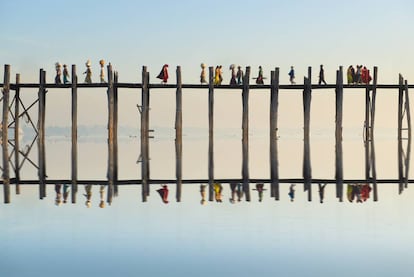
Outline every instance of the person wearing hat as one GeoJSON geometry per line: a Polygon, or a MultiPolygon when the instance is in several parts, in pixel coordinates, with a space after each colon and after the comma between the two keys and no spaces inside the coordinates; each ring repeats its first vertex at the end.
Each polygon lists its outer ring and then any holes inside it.
{"type": "Polygon", "coordinates": [[[202,68],[200,76],[200,82],[201,84],[205,84],[207,83],[206,78],[206,74],[205,69],[206,65],[203,63],[201,63],[201,68],[202,68]]]}
{"type": "Polygon", "coordinates": [[[83,73],[86,74],[85,81],[85,83],[91,84],[92,83],[91,76],[92,76],[91,65],[90,60],[88,60],[85,64],[87,68],[85,72],[83,73]]]}

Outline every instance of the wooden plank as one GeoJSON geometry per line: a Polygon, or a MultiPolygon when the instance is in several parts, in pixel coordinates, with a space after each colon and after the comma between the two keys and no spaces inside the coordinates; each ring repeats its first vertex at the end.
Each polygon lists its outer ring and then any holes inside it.
{"type": "Polygon", "coordinates": [[[176,74],[177,81],[176,98],[176,113],[175,124],[176,136],[175,140],[176,156],[176,181],[177,179],[176,188],[176,198],[177,202],[181,202],[182,182],[182,90],[181,67],[177,65],[176,74]]]}
{"type": "Polygon", "coordinates": [[[248,66],[245,71],[245,75],[243,80],[242,101],[243,108],[242,119],[242,170],[243,188],[245,195],[247,201],[251,201],[249,183],[250,182],[249,178],[249,89],[250,71],[250,67],[248,66]]]}
{"type": "Polygon", "coordinates": [[[208,161],[208,174],[209,180],[208,178],[209,188],[209,196],[208,194],[209,201],[214,201],[214,186],[213,188],[214,182],[214,92],[213,71],[213,67],[209,67],[209,80],[208,103],[208,111],[209,133],[209,138],[208,161]]]}
{"type": "Polygon", "coordinates": [[[108,103],[108,175],[107,203],[111,204],[113,199],[114,183],[114,97],[113,78],[113,74],[112,67],[110,64],[107,66],[108,76],[108,81],[107,85],[108,87],[107,91],[108,103]]]}
{"type": "Polygon", "coordinates": [[[76,197],[78,189],[78,181],[77,183],[78,175],[78,160],[77,129],[77,116],[78,112],[77,103],[77,82],[78,82],[76,70],[76,65],[72,65],[71,72],[71,94],[72,108],[71,115],[72,119],[71,132],[71,143],[72,141],[71,150],[71,159],[72,163],[71,172],[71,202],[76,204],[76,197]]]}
{"type": "Polygon", "coordinates": [[[38,171],[39,183],[39,198],[42,199],[46,196],[46,185],[45,181],[46,177],[45,160],[45,101],[46,91],[45,87],[46,79],[46,72],[42,69],[40,69],[40,85],[38,93],[39,104],[38,109],[38,161],[39,167],[38,171]]]}
{"type": "Polygon", "coordinates": [[[272,182],[271,183],[271,197],[275,197],[275,200],[279,200],[280,196],[279,189],[278,151],[277,135],[278,127],[277,123],[278,121],[278,107],[279,85],[279,68],[275,68],[275,71],[271,71],[271,85],[272,85],[270,101],[270,173],[272,182]]]}
{"type": "Polygon", "coordinates": [[[343,159],[342,136],[342,132],[343,126],[342,128],[343,116],[343,70],[342,65],[337,72],[336,82],[337,86],[335,91],[336,99],[336,114],[335,119],[336,125],[335,136],[336,146],[335,144],[336,170],[335,176],[336,182],[336,196],[341,203],[343,200],[343,159]]]}
{"type": "Polygon", "coordinates": [[[10,82],[10,65],[4,65],[4,72],[3,95],[3,100],[2,123],[2,144],[3,166],[3,183],[4,199],[4,203],[10,203],[10,174],[8,146],[8,124],[9,104],[10,82]]]}
{"type": "Polygon", "coordinates": [[[148,78],[147,67],[143,65],[142,72],[142,99],[141,104],[142,102],[141,121],[141,149],[142,161],[141,165],[142,189],[142,199],[145,203],[147,201],[148,191],[147,191],[149,186],[148,181],[148,159],[147,155],[148,133],[147,122],[146,118],[148,115],[148,78]]]}
{"type": "Polygon", "coordinates": [[[20,80],[20,74],[16,74],[16,79],[15,100],[14,106],[15,124],[15,128],[14,137],[15,143],[14,147],[15,153],[14,158],[15,168],[16,190],[16,194],[19,195],[20,193],[20,165],[20,139],[19,135],[20,125],[20,86],[19,88],[20,80]]]}

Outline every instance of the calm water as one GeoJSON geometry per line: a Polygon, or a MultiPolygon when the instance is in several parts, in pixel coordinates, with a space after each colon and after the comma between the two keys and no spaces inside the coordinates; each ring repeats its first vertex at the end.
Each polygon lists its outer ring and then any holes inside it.
{"type": "MultiPolygon", "coordinates": [[[[140,186],[120,187],[120,193],[111,206],[99,208],[99,187],[93,187],[91,208],[86,208],[83,185],[79,187],[78,204],[54,205],[54,187],[48,186],[48,198],[39,201],[37,187],[23,186],[21,196],[12,195],[11,205],[0,205],[0,276],[251,276],[413,276],[411,262],[414,257],[412,209],[413,190],[409,188],[399,195],[397,185],[379,185],[379,202],[368,201],[362,204],[336,201],[334,185],[326,187],[324,204],[319,204],[317,190],[313,189],[313,202],[308,202],[302,186],[297,184],[295,202],[288,199],[288,185],[281,185],[281,201],[270,199],[268,185],[263,202],[258,202],[257,193],[252,191],[252,202],[229,203],[230,192],[228,184],[224,184],[223,203],[210,202],[200,206],[199,184],[183,186],[182,203],[174,202],[175,187],[170,185],[170,203],[165,206],[154,190],[159,186],[152,186],[148,203],[141,203],[141,190],[140,186]]],[[[296,112],[282,107],[279,136],[280,178],[301,177],[303,152],[302,130],[291,126],[302,126],[299,100],[301,95],[288,95],[280,100],[297,103],[296,112]]],[[[334,110],[330,108],[321,112],[314,109],[311,136],[312,173],[314,178],[333,178],[335,171],[334,155],[335,151],[333,122],[334,110]]],[[[215,146],[215,178],[241,177],[241,134],[239,121],[233,121],[230,128],[218,119],[215,146]]],[[[354,102],[344,101],[350,107],[344,121],[344,178],[360,178],[364,176],[364,151],[362,139],[362,111],[355,116],[354,102]]],[[[398,178],[396,129],[388,121],[390,115],[396,116],[394,105],[389,113],[378,114],[376,140],[377,178],[398,178]]],[[[207,178],[207,130],[203,128],[195,130],[189,128],[184,131],[183,178],[207,178]]],[[[81,140],[79,144],[79,179],[106,179],[107,144],[106,137],[81,140]]],[[[254,117],[261,112],[252,108],[250,147],[250,174],[252,178],[269,178],[268,135],[266,129],[260,127],[261,121],[266,126],[266,112],[260,117],[254,117]]],[[[151,178],[175,178],[174,129],[165,130],[155,129],[156,139],[151,141],[151,178]]],[[[70,140],[49,137],[46,144],[47,160],[47,173],[50,179],[70,177],[70,140]]],[[[119,139],[119,179],[139,178],[141,166],[136,164],[139,153],[139,140],[126,136],[119,139]]],[[[36,178],[36,171],[27,163],[22,173],[24,178],[36,178]]],[[[315,105],[323,106],[325,101],[331,101],[330,95],[327,99],[314,98],[315,105]]],[[[227,115],[225,110],[218,108],[217,117],[227,115]]],[[[160,100],[154,97],[154,114],[160,100]]],[[[265,103],[267,99],[259,97],[256,101],[265,103]]],[[[158,126],[155,118],[152,126],[158,126]]]]}

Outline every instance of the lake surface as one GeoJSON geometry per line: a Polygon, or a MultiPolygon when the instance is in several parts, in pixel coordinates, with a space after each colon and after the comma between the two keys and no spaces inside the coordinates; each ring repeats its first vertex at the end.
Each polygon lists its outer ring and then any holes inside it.
{"type": "MultiPolygon", "coordinates": [[[[411,262],[414,257],[412,209],[413,190],[409,187],[399,196],[397,184],[379,184],[379,202],[373,202],[372,197],[365,203],[337,202],[334,184],[326,186],[324,204],[319,203],[316,183],[313,188],[313,201],[309,202],[301,184],[297,184],[294,203],[288,198],[289,184],[281,184],[280,201],[272,200],[267,183],[263,201],[259,203],[256,191],[251,190],[252,200],[230,203],[230,189],[228,184],[223,184],[223,203],[209,202],[200,206],[199,184],[183,185],[182,203],[175,202],[175,185],[170,185],[169,205],[163,204],[156,190],[160,185],[152,185],[148,203],[141,202],[141,186],[122,186],[111,206],[99,208],[100,197],[98,185],[92,188],[91,208],[85,206],[84,187],[80,185],[76,204],[55,205],[54,186],[47,186],[47,199],[38,200],[38,186],[22,186],[20,195],[12,195],[12,204],[0,206],[0,276],[257,276],[413,276],[411,262]]],[[[303,144],[302,133],[301,94],[283,95],[281,100],[292,104],[280,106],[279,145],[280,178],[300,178],[302,174],[303,144]]],[[[240,111],[230,113],[218,104],[215,140],[215,178],[241,178],[241,146],[240,111]],[[219,120],[226,115],[228,123],[219,120]]],[[[324,110],[313,109],[311,129],[312,178],[335,178],[334,109],[328,105],[324,110]]],[[[344,121],[344,178],[365,178],[364,144],[362,139],[363,109],[356,104],[356,97],[346,97],[345,101],[346,111],[344,121]]],[[[183,179],[207,178],[208,133],[205,119],[201,123],[188,112],[184,114],[184,122],[191,122],[190,127],[184,124],[183,149],[183,179]]],[[[269,178],[267,97],[252,97],[250,137],[250,178],[269,178]]],[[[395,104],[384,112],[378,113],[375,139],[377,179],[398,178],[397,131],[389,116],[396,117],[395,104]]],[[[175,178],[174,127],[157,127],[173,114],[173,109],[166,111],[165,118],[154,118],[155,139],[151,140],[151,179],[175,178]]],[[[106,137],[79,139],[79,179],[106,179],[107,161],[106,137]]],[[[47,173],[49,179],[68,179],[70,175],[70,141],[66,138],[49,136],[46,141],[47,173]]],[[[137,179],[141,177],[140,164],[136,164],[140,149],[139,139],[123,133],[119,139],[119,179],[137,179]]],[[[36,178],[38,172],[29,164],[25,164],[22,174],[23,179],[36,178]]],[[[332,94],[322,97],[314,97],[313,102],[319,108],[332,101],[332,94]]],[[[163,98],[152,97],[152,113],[156,114],[160,101],[169,101],[164,93],[163,98]]],[[[185,98],[204,114],[200,100],[185,98]]],[[[384,105],[389,99],[385,96],[378,101],[384,105]]],[[[36,161],[36,153],[31,157],[36,161]]]]}

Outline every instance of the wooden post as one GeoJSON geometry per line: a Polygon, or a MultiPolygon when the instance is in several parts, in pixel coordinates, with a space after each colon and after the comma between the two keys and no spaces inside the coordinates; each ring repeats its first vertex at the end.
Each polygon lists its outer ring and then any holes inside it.
{"type": "Polygon", "coordinates": [[[108,101],[108,175],[107,203],[112,204],[114,185],[114,97],[113,78],[113,74],[112,67],[110,64],[107,66],[108,76],[108,87],[107,91],[108,101]]]}
{"type": "Polygon", "coordinates": [[[275,197],[275,200],[279,200],[279,182],[278,159],[278,154],[277,133],[278,129],[277,125],[278,117],[278,107],[279,85],[279,68],[275,68],[275,71],[271,71],[271,86],[270,109],[270,164],[271,186],[271,197],[275,197]]]}
{"type": "Polygon", "coordinates": [[[39,183],[39,198],[42,199],[46,196],[46,184],[45,180],[46,176],[45,161],[45,105],[46,91],[45,87],[46,81],[46,72],[42,69],[40,69],[40,85],[38,95],[39,100],[38,117],[38,149],[39,153],[38,155],[39,167],[38,171],[39,183]]]}
{"type": "Polygon", "coordinates": [[[336,125],[335,137],[336,141],[336,156],[335,154],[336,160],[336,172],[335,176],[336,180],[336,196],[341,203],[343,200],[343,159],[342,136],[342,129],[343,107],[343,70],[342,65],[337,72],[336,85],[336,115],[335,119],[336,125]]]}
{"type": "Polygon", "coordinates": [[[16,189],[16,194],[20,195],[20,151],[19,153],[20,147],[20,139],[19,135],[20,125],[20,88],[19,86],[20,82],[20,74],[16,74],[16,82],[15,99],[15,103],[14,107],[15,107],[14,113],[15,115],[15,130],[14,134],[15,146],[14,144],[15,152],[14,159],[15,167],[16,189]]]}
{"type": "Polygon", "coordinates": [[[410,107],[409,98],[408,83],[406,79],[405,82],[405,106],[407,121],[407,129],[408,133],[407,142],[407,149],[406,156],[404,161],[405,169],[404,175],[405,177],[404,181],[406,189],[408,186],[409,170],[410,166],[411,150],[411,120],[410,107]]]}
{"type": "Polygon", "coordinates": [[[118,81],[118,72],[115,71],[113,75],[114,77],[113,87],[114,91],[114,119],[113,140],[113,147],[114,155],[113,153],[114,165],[114,185],[114,196],[118,196],[118,85],[117,87],[118,81]]]}
{"type": "Polygon", "coordinates": [[[364,125],[365,129],[365,138],[364,142],[365,146],[365,175],[367,180],[371,179],[370,178],[371,165],[370,162],[370,140],[371,136],[370,115],[370,109],[371,105],[370,100],[370,94],[368,85],[366,86],[365,101],[365,121],[364,125]]]}
{"type": "Polygon", "coordinates": [[[375,150],[374,137],[375,115],[376,100],[377,78],[377,67],[374,67],[373,78],[372,94],[371,105],[371,111],[370,115],[371,125],[371,131],[370,135],[371,151],[370,160],[372,173],[373,191],[373,200],[378,201],[377,177],[376,170],[376,161],[375,150]]]}
{"type": "Polygon", "coordinates": [[[404,153],[402,140],[402,136],[403,114],[403,93],[404,95],[403,78],[401,74],[399,76],[399,84],[398,105],[398,167],[399,187],[399,191],[400,195],[403,192],[404,188],[404,183],[403,178],[404,174],[404,166],[403,159],[404,153]]]}
{"type": "Polygon", "coordinates": [[[72,118],[71,141],[72,141],[71,154],[72,165],[71,172],[71,199],[72,203],[76,203],[76,196],[78,189],[78,182],[77,184],[78,176],[78,163],[77,156],[78,158],[77,139],[77,113],[78,115],[77,108],[77,82],[76,65],[73,64],[71,70],[71,90],[72,106],[72,110],[71,114],[72,118]]]}
{"type": "Polygon", "coordinates": [[[209,187],[209,201],[213,201],[214,197],[214,92],[213,71],[213,67],[209,67],[209,80],[208,103],[208,109],[209,131],[209,139],[208,162],[208,167],[209,187]]]}
{"type": "Polygon", "coordinates": [[[243,189],[246,196],[246,201],[250,201],[249,176],[249,117],[249,89],[250,69],[249,65],[246,69],[245,75],[243,81],[242,102],[243,106],[242,125],[242,158],[243,156],[242,165],[242,169],[243,189]]]}
{"type": "Polygon", "coordinates": [[[3,95],[3,103],[2,130],[2,144],[3,166],[3,181],[4,199],[4,203],[10,203],[10,184],[9,165],[8,142],[8,124],[9,104],[10,82],[10,65],[4,65],[4,72],[3,95]]]}
{"type": "Polygon", "coordinates": [[[176,113],[175,124],[176,136],[175,140],[176,156],[176,198],[177,202],[181,202],[182,180],[182,88],[181,71],[181,67],[177,65],[176,74],[177,81],[176,98],[176,113]]]}
{"type": "Polygon", "coordinates": [[[147,201],[148,191],[148,159],[147,155],[148,141],[148,134],[147,121],[146,117],[148,116],[147,109],[148,111],[148,98],[149,94],[148,89],[148,76],[147,67],[143,65],[142,72],[142,99],[141,122],[141,151],[142,161],[141,165],[142,185],[142,199],[145,203],[147,201]]]}
{"type": "MultiPolygon", "coordinates": [[[[303,101],[304,115],[304,151],[303,168],[304,186],[304,190],[308,192],[308,201],[311,201],[311,181],[312,177],[311,170],[310,145],[310,118],[311,96],[311,83],[310,78],[305,77],[304,80],[303,101]]],[[[308,71],[310,75],[311,70],[309,67],[308,71]]]]}

